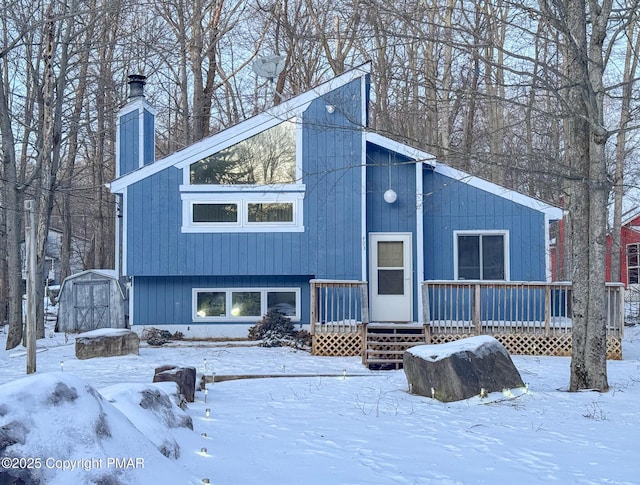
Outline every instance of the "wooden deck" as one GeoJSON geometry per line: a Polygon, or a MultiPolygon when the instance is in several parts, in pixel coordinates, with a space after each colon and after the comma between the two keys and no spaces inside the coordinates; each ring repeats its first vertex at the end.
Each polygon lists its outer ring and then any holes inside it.
{"type": "MultiPolygon", "coordinates": [[[[445,343],[475,335],[491,335],[501,342],[511,354],[570,356],[572,339],[571,324],[571,283],[450,281],[427,281],[422,284],[423,317],[424,323],[402,324],[368,322],[367,283],[362,281],[342,281],[312,280],[311,285],[311,331],[313,339],[312,351],[314,355],[346,356],[362,356],[363,364],[373,368],[400,368],[404,351],[414,345],[445,343]]],[[[624,288],[622,284],[606,284],[607,300],[606,324],[607,330],[607,359],[621,359],[624,324],[624,288]]]]}

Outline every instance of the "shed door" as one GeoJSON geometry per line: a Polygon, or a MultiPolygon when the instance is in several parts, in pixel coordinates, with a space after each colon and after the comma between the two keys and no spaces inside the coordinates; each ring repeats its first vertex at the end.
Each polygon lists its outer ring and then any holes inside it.
{"type": "Polygon", "coordinates": [[[374,322],[408,322],[412,320],[412,265],[411,234],[405,233],[371,233],[370,238],[370,296],[370,320],[374,322]]]}
{"type": "Polygon", "coordinates": [[[76,282],[73,287],[74,297],[75,321],[75,328],[82,330],[92,330],[98,328],[110,328],[109,297],[109,281],[89,281],[85,282],[76,282]]]}

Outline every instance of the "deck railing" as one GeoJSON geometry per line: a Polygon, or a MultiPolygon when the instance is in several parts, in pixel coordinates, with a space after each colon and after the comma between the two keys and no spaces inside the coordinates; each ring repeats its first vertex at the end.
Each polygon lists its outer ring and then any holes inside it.
{"type": "MultiPolygon", "coordinates": [[[[476,281],[424,281],[422,287],[424,322],[430,324],[431,334],[467,334],[471,335],[505,333],[520,333],[558,335],[571,333],[571,298],[572,284],[565,282],[498,282],[476,281]]],[[[606,325],[608,335],[622,337],[624,322],[624,285],[616,283],[606,283],[606,325]]]]}
{"type": "Polygon", "coordinates": [[[310,300],[311,313],[310,317],[311,331],[312,336],[318,333],[356,333],[360,331],[360,324],[369,322],[368,313],[368,293],[366,281],[337,280],[330,280],[312,279],[310,283],[311,291],[310,300]]]}

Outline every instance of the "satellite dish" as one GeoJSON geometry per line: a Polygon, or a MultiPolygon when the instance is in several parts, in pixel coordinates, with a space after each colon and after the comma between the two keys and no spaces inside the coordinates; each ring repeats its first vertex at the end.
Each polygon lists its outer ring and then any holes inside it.
{"type": "Polygon", "coordinates": [[[284,68],[284,56],[273,55],[275,56],[267,56],[258,58],[253,64],[252,67],[253,71],[259,76],[264,77],[271,81],[281,73],[284,68]]]}

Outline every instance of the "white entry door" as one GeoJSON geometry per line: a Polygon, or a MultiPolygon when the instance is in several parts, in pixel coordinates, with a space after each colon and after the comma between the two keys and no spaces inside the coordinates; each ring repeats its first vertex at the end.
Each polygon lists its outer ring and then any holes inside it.
{"type": "Polygon", "coordinates": [[[412,254],[411,245],[412,237],[410,233],[370,233],[369,237],[370,303],[370,322],[407,322],[412,321],[412,254]]]}

